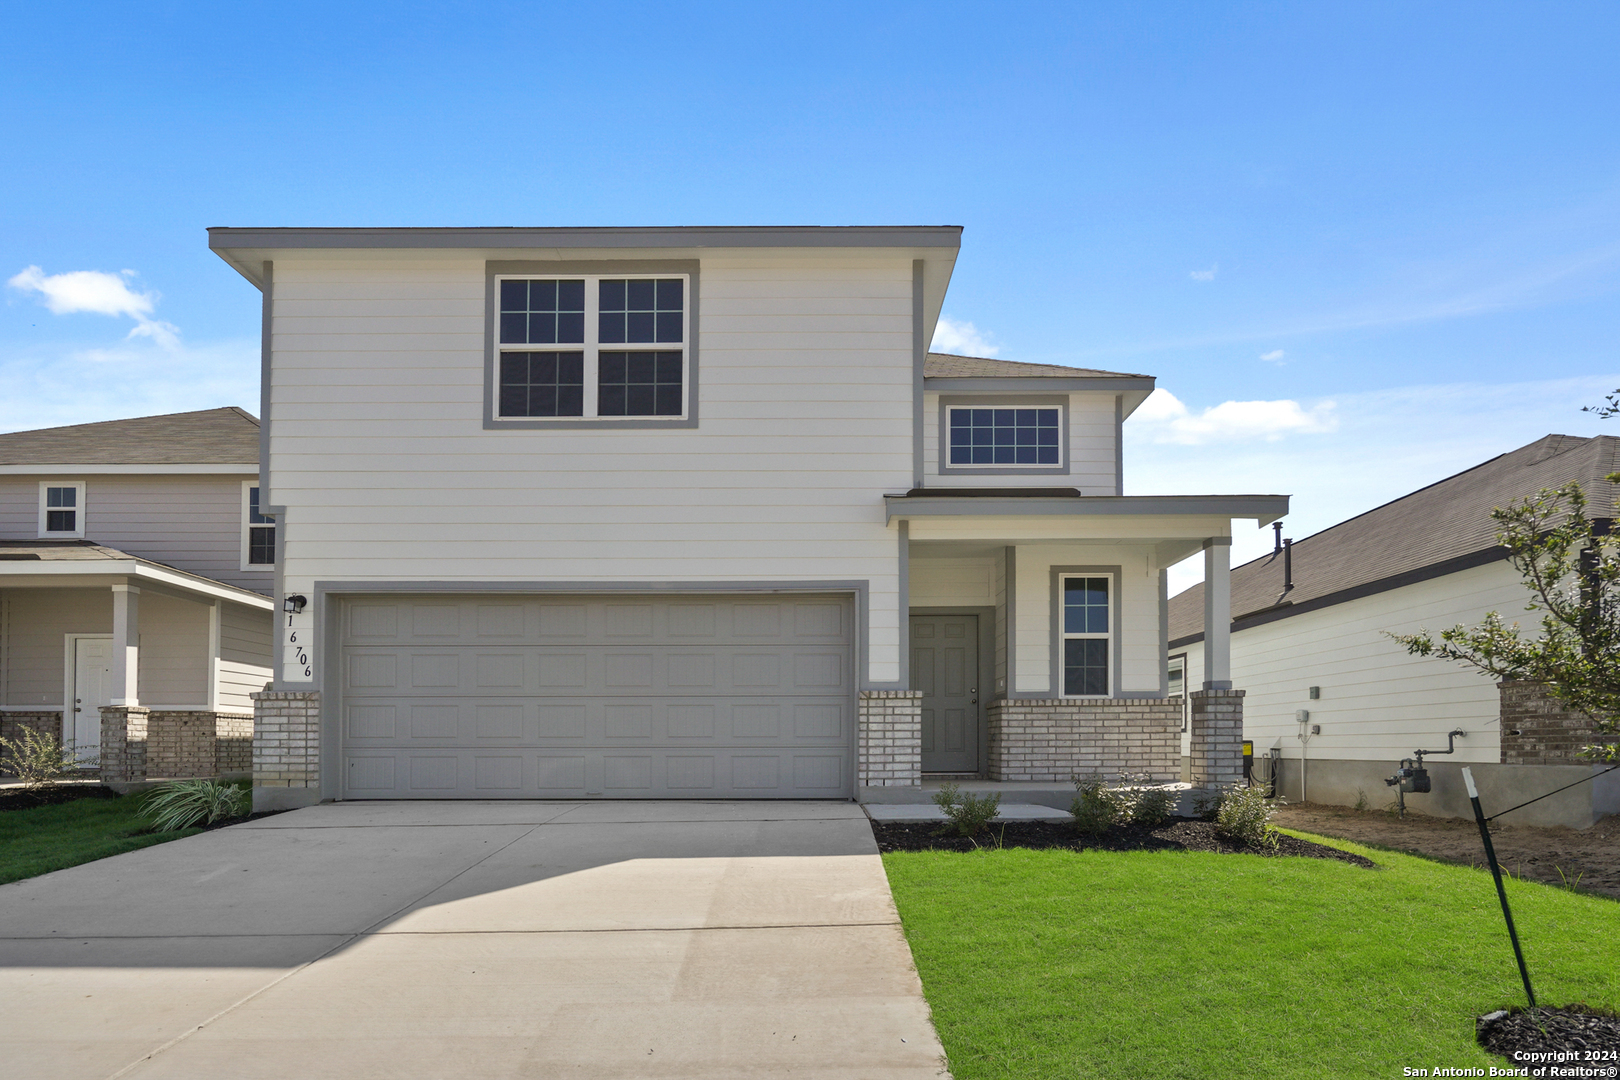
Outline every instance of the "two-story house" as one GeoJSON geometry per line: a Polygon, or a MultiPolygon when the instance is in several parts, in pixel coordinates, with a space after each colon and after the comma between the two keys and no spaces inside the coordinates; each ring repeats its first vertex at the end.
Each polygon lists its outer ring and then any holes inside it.
{"type": "Polygon", "coordinates": [[[1166,567],[1203,549],[1210,580],[1208,672],[1193,701],[1194,777],[1208,784],[1237,779],[1242,698],[1224,669],[1230,534],[1236,521],[1270,522],[1288,509],[1279,495],[1158,497],[1125,495],[1120,425],[1154,387],[1150,376],[927,354],[961,241],[958,227],[847,228],[211,229],[210,247],[263,293],[262,510],[278,522],[276,688],[257,699],[256,806],[292,806],[327,798],[749,797],[915,799],[925,773],[1065,785],[1073,774],[1130,768],[1177,780],[1181,707],[1166,691],[1166,567]]]}
{"type": "Polygon", "coordinates": [[[240,409],[221,409],[0,434],[0,733],[13,738],[25,727],[57,735],[110,782],[249,772],[253,701],[270,677],[275,524],[257,513],[260,425],[240,409]]]}

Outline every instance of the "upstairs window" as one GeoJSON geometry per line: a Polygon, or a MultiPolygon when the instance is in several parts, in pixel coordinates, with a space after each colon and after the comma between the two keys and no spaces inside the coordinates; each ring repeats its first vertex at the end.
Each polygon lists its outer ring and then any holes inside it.
{"type": "Polygon", "coordinates": [[[495,419],[685,418],[689,410],[687,277],[681,276],[549,278],[507,277],[497,278],[498,320],[495,402],[495,419]]]}
{"type": "Polygon", "coordinates": [[[1066,576],[1061,577],[1061,628],[1062,685],[1064,696],[1107,696],[1111,694],[1111,578],[1104,576],[1066,576]]]}
{"type": "Polygon", "coordinates": [[[38,535],[42,538],[84,538],[85,482],[41,482],[39,495],[38,535]]]}
{"type": "Polygon", "coordinates": [[[262,570],[273,569],[275,562],[275,520],[262,514],[260,508],[260,487],[255,483],[248,482],[243,484],[243,525],[241,570],[262,570]]]}
{"type": "Polygon", "coordinates": [[[948,407],[947,467],[1035,469],[1062,469],[1062,408],[1057,406],[1042,407],[1026,406],[998,407],[973,405],[948,407]]]}

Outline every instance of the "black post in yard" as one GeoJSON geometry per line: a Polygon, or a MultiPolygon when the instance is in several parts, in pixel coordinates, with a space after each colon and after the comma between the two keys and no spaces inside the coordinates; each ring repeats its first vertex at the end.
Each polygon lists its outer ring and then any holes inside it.
{"type": "Polygon", "coordinates": [[[1510,938],[1530,1007],[1533,1011],[1537,1006],[1526,964],[1507,899],[1499,865],[1489,833],[1488,823],[1483,813],[1475,783],[1470,768],[1464,767],[1462,772],[1481,835],[1489,865],[1492,872],[1510,938]]]}

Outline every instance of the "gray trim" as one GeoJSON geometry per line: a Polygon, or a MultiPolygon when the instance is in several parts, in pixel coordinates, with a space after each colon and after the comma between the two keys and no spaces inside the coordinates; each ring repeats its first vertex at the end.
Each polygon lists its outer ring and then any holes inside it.
{"type": "Polygon", "coordinates": [[[1081,498],[1039,498],[1007,499],[934,497],[922,498],[894,495],[886,495],[886,522],[897,518],[983,516],[1205,515],[1259,519],[1262,526],[1287,514],[1290,495],[1140,496],[1088,496],[1081,498]]]}
{"type": "Polygon", "coordinates": [[[924,487],[925,468],[924,461],[924,426],[925,420],[924,389],[924,373],[928,343],[923,340],[925,325],[924,303],[925,261],[917,258],[912,265],[912,411],[913,487],[924,487]]]}
{"type": "MultiPolygon", "coordinates": [[[[909,608],[907,622],[908,632],[910,617],[969,615],[978,618],[977,627],[979,666],[977,753],[977,771],[982,774],[986,773],[988,762],[988,740],[987,705],[994,700],[995,658],[994,652],[996,608],[992,606],[949,606],[909,608]],[[990,681],[986,693],[986,676],[990,681]]],[[[910,655],[908,650],[905,659],[908,684],[909,680],[910,655]]]]}
{"type": "Polygon", "coordinates": [[[1051,624],[1050,667],[1047,698],[1070,700],[1091,700],[1091,695],[1068,695],[1063,692],[1061,674],[1062,668],[1061,577],[1065,575],[1108,575],[1111,579],[1109,644],[1111,656],[1110,691],[1106,698],[1153,697],[1151,693],[1138,692],[1126,693],[1121,691],[1122,663],[1120,639],[1123,616],[1122,587],[1122,565],[1109,566],[1054,566],[1049,567],[1051,624]]]}
{"type": "Polygon", "coordinates": [[[910,649],[909,620],[909,522],[899,522],[898,527],[898,653],[897,662],[899,677],[895,688],[901,690],[911,690],[909,665],[910,649]]]}
{"type": "Polygon", "coordinates": [[[925,379],[925,387],[931,392],[1111,392],[1133,391],[1150,392],[1155,388],[1155,379],[1150,377],[1106,376],[1089,377],[1077,376],[992,376],[954,377],[936,376],[925,379]]]}
{"type": "Polygon", "coordinates": [[[1006,639],[1006,687],[1004,693],[1006,700],[1018,697],[1016,675],[1016,632],[1017,628],[1016,587],[1017,552],[1016,545],[1006,545],[1004,551],[1006,593],[1005,597],[1006,639]]]}
{"type": "MultiPolygon", "coordinates": [[[[1232,619],[1232,634],[1283,619],[1430,580],[1506,559],[1509,551],[1502,547],[1491,547],[1299,602],[1291,602],[1232,619]]],[[[1170,640],[1166,648],[1177,648],[1204,641],[1204,634],[1202,630],[1170,640]]]]}
{"type": "MultiPolygon", "coordinates": [[[[1168,570],[1161,567],[1158,577],[1159,599],[1158,605],[1159,613],[1159,640],[1161,657],[1169,654],[1169,611],[1168,570]]],[[[1166,667],[1161,674],[1161,684],[1162,692],[1160,696],[1167,697],[1169,688],[1168,681],[1168,671],[1166,667]]],[[[1183,680],[1184,694],[1186,690],[1186,677],[1184,672],[1183,680]]]]}
{"type": "Polygon", "coordinates": [[[245,248],[308,249],[546,248],[567,249],[587,248],[796,247],[922,247],[959,249],[962,226],[721,226],[717,227],[521,227],[339,228],[209,227],[209,249],[228,250],[245,248]]]}
{"type": "Polygon", "coordinates": [[[272,502],[270,485],[270,439],[273,341],[273,263],[267,259],[262,265],[261,304],[261,376],[259,430],[259,457],[258,468],[261,505],[272,502]]]}
{"type": "Polygon", "coordinates": [[[487,260],[485,266],[484,343],[484,395],[482,427],[486,430],[675,429],[698,427],[699,369],[700,264],[699,260],[585,260],[569,261],[487,260]],[[619,274],[671,273],[688,275],[688,341],[684,342],[687,416],[680,419],[634,418],[612,419],[597,418],[585,419],[550,418],[496,419],[495,412],[497,385],[495,358],[499,351],[495,326],[496,277],[500,275],[531,274],[547,276],[565,275],[610,275],[619,274]]]}
{"type": "Polygon", "coordinates": [[[1115,460],[1115,496],[1124,497],[1123,432],[1124,411],[1123,406],[1123,395],[1115,395],[1115,425],[1114,438],[1115,460]]]}
{"type": "Polygon", "coordinates": [[[989,403],[981,396],[941,395],[938,400],[936,471],[941,475],[1069,475],[1072,471],[1069,445],[1070,401],[1066,395],[1018,395],[998,398],[989,403]],[[948,419],[949,409],[976,406],[1006,407],[1010,405],[1056,406],[1060,409],[1061,467],[1016,467],[994,468],[948,467],[949,434],[948,419]]]}

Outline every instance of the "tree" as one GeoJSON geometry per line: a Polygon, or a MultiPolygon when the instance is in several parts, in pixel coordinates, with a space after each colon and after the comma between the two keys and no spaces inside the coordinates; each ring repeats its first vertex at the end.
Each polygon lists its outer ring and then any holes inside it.
{"type": "MultiPolygon", "coordinates": [[[[1527,636],[1492,611],[1478,627],[1455,626],[1440,633],[1438,641],[1428,632],[1392,636],[1414,655],[1433,656],[1468,664],[1496,678],[1539,682],[1564,706],[1593,720],[1600,742],[1582,748],[1583,756],[1606,762],[1620,761],[1620,543],[1608,530],[1608,520],[1595,522],[1588,517],[1586,497],[1579,484],[1571,483],[1491,512],[1501,529],[1497,541],[1508,550],[1509,561],[1522,575],[1530,598],[1525,610],[1542,613],[1539,638],[1527,636]]],[[[1619,473],[1606,478],[1620,484],[1619,473]]]]}

